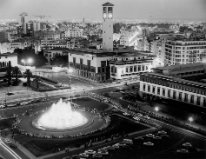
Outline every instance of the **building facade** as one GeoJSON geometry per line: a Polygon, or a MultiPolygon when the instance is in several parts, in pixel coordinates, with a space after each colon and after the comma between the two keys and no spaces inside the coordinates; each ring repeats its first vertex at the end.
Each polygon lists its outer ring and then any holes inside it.
{"type": "Polygon", "coordinates": [[[150,72],[151,70],[152,65],[153,61],[153,57],[151,56],[141,56],[143,55],[137,56],[130,55],[126,57],[122,57],[118,59],[116,58],[110,61],[110,70],[111,78],[116,80],[120,80],[123,79],[139,77],[140,73],[145,72],[150,72]]]}
{"type": "Polygon", "coordinates": [[[199,41],[187,40],[182,41],[178,40],[168,40],[165,45],[165,64],[168,65],[186,64],[190,63],[190,64],[194,63],[201,62],[206,58],[206,40],[199,41]]]}
{"type": "Polygon", "coordinates": [[[102,82],[104,82],[110,79],[110,73],[109,60],[113,57],[110,53],[104,52],[103,52],[100,50],[84,50],[80,49],[78,50],[71,50],[70,49],[68,59],[69,57],[69,67],[73,68],[75,71],[74,73],[79,76],[95,81],[102,82]]]}
{"type": "Polygon", "coordinates": [[[17,55],[18,54],[13,54],[8,53],[4,54],[0,54],[0,68],[4,68],[8,66],[9,64],[10,62],[12,67],[18,66],[17,55]]]}
{"type": "Polygon", "coordinates": [[[202,63],[195,63],[197,64],[177,65],[172,66],[157,68],[155,68],[153,73],[145,73],[140,75],[140,92],[147,95],[152,96],[156,96],[161,98],[170,99],[190,104],[203,107],[206,107],[206,84],[204,80],[206,73],[206,65],[202,63]]]}

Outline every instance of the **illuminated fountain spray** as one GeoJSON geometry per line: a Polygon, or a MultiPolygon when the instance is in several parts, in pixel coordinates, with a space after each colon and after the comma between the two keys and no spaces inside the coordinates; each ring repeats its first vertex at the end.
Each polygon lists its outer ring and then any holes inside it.
{"type": "Polygon", "coordinates": [[[53,103],[51,107],[46,112],[42,114],[35,124],[35,126],[41,129],[56,129],[58,130],[69,129],[84,125],[88,121],[86,117],[83,116],[80,112],[72,110],[70,102],[63,102],[61,98],[57,103],[53,103]]]}

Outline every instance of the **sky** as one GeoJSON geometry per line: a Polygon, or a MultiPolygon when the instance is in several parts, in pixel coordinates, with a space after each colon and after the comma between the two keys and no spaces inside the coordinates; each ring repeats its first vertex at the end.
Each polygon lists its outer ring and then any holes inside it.
{"type": "MultiPolygon", "coordinates": [[[[20,13],[27,12],[30,16],[39,15],[46,15],[50,16],[54,18],[65,19],[84,19],[101,20],[102,16],[101,11],[102,13],[101,5],[107,1],[103,0],[0,0],[0,19],[17,19],[20,13]]],[[[193,20],[206,20],[206,0],[109,0],[115,5],[114,10],[114,19],[168,19],[193,20]]]]}

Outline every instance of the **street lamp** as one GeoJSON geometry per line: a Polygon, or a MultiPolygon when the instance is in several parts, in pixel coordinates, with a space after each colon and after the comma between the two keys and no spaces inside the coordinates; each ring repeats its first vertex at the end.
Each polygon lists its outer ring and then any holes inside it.
{"type": "Polygon", "coordinates": [[[69,86],[71,89],[71,73],[73,73],[73,69],[72,68],[68,68],[67,72],[68,72],[69,75],[70,73],[69,78],[69,86]]]}
{"type": "Polygon", "coordinates": [[[159,107],[157,106],[153,109],[157,112],[159,112],[159,107]]]}
{"type": "Polygon", "coordinates": [[[191,124],[194,120],[194,119],[191,115],[189,118],[188,116],[188,120],[191,124]]]}
{"type": "Polygon", "coordinates": [[[33,63],[33,59],[32,58],[28,58],[27,60],[27,64],[30,65],[33,63]]]}

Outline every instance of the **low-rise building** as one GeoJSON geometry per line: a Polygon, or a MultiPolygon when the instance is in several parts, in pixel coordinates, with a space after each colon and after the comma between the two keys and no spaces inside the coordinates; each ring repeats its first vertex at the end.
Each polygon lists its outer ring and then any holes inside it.
{"type": "Polygon", "coordinates": [[[10,62],[12,67],[18,66],[17,54],[6,53],[4,54],[0,54],[0,68],[4,68],[8,66],[8,65],[10,62]]]}
{"type": "Polygon", "coordinates": [[[155,96],[161,98],[174,100],[194,105],[206,108],[206,83],[204,83],[198,77],[202,75],[203,79],[206,71],[206,65],[204,64],[194,64],[194,68],[190,63],[190,66],[186,65],[181,68],[178,66],[168,67],[160,69],[160,68],[155,70],[155,72],[151,73],[144,73],[140,75],[140,92],[141,92],[145,95],[150,96],[148,97],[155,96]],[[189,77],[197,77],[192,79],[187,79],[189,74],[189,77]],[[198,81],[194,80],[194,79],[198,79],[198,81]]]}

